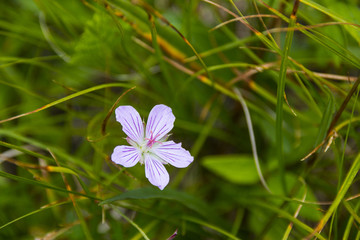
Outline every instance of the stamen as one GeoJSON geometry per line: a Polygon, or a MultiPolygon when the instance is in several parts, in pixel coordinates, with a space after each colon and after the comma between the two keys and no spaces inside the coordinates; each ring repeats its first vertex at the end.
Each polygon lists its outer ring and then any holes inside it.
{"type": "Polygon", "coordinates": [[[150,148],[152,147],[154,143],[158,143],[162,144],[162,142],[156,141],[154,140],[160,135],[158,134],[154,137],[153,138],[153,133],[154,132],[150,131],[151,132],[151,136],[149,140],[149,138],[145,138],[145,140],[148,140],[147,146],[150,148]]]}

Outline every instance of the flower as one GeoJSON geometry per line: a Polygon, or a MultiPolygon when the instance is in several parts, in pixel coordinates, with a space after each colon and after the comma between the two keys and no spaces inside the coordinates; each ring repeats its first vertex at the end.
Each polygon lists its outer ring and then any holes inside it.
{"type": "Polygon", "coordinates": [[[117,121],[122,125],[122,129],[127,136],[127,142],[132,146],[116,146],[111,156],[112,161],[125,167],[133,167],[139,162],[145,165],[145,174],[150,183],[162,190],[169,183],[169,175],[165,168],[164,164],[170,164],[178,168],[186,168],[194,159],[188,151],[181,147],[181,143],[176,143],[173,141],[166,141],[170,131],[174,125],[175,118],[170,107],[161,104],[153,107],[149,115],[145,129],[145,123],[141,119],[139,113],[131,106],[119,106],[115,111],[117,121]]]}

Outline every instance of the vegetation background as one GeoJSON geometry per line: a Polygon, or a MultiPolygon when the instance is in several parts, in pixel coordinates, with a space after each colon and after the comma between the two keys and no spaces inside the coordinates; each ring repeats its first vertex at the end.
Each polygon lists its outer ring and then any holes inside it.
{"type": "Polygon", "coordinates": [[[0,0],[0,207],[0,239],[169,239],[177,229],[177,239],[360,239],[359,193],[360,135],[358,92],[360,61],[360,6],[357,0],[303,0],[297,1],[275,0],[51,0],[0,0]],[[171,139],[182,144],[196,159],[187,169],[166,168],[170,173],[170,184],[162,191],[151,185],[145,177],[143,165],[125,169],[112,163],[109,158],[115,146],[126,144],[120,124],[115,121],[113,110],[120,105],[133,105],[144,119],[155,104],[164,104],[172,107],[176,120],[171,139]]]}

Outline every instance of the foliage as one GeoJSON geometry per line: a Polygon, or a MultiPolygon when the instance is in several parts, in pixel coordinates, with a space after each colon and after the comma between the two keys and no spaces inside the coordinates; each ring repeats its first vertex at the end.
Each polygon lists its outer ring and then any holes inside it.
{"type": "Polygon", "coordinates": [[[313,0],[290,1],[276,0],[230,1],[104,0],[58,1],[36,0],[0,1],[0,162],[1,218],[0,235],[1,239],[141,239],[168,239],[177,229],[177,239],[360,239],[358,210],[360,155],[358,87],[360,63],[360,11],[357,1],[313,0]],[[109,157],[115,146],[126,144],[125,136],[114,116],[114,107],[121,105],[132,105],[144,117],[156,103],[172,107],[176,119],[171,140],[181,143],[196,158],[189,168],[181,169],[167,167],[171,177],[169,184],[162,192],[146,180],[143,165],[126,169],[111,162],[109,157]]]}

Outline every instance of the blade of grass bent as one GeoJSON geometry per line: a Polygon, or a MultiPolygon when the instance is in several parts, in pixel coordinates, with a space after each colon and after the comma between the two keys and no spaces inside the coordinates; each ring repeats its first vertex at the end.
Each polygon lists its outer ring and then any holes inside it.
{"type": "Polygon", "coordinates": [[[131,86],[130,85],[122,83],[110,83],[108,84],[104,84],[89,88],[75,93],[65,97],[52,102],[41,107],[32,111],[15,116],[7,119],[1,120],[0,119],[0,124],[6,122],[23,117],[46,109],[52,107],[56,105],[74,98],[85,94],[91,92],[101,89],[105,88],[114,87],[123,87],[128,88],[131,86]]]}
{"type": "Polygon", "coordinates": [[[296,14],[299,2],[300,1],[295,1],[292,13],[290,17],[289,27],[289,31],[287,32],[285,40],[285,44],[282,56],[279,74],[279,79],[277,91],[276,119],[276,137],[277,155],[279,163],[279,168],[280,176],[283,187],[285,193],[287,192],[286,187],[285,176],[284,171],[285,165],[283,155],[283,135],[282,131],[283,113],[284,96],[286,76],[288,60],[290,49],[292,43],[293,35],[294,31],[290,29],[292,29],[296,22],[296,14]]]}
{"type": "Polygon", "coordinates": [[[123,97],[124,96],[129,92],[136,88],[136,86],[134,86],[121,94],[120,96],[115,102],[112,106],[108,113],[104,119],[101,126],[101,133],[103,137],[106,135],[106,129],[107,123],[109,119],[114,111],[117,105],[123,97]]]}
{"type": "Polygon", "coordinates": [[[71,59],[69,55],[58,46],[54,40],[47,25],[46,26],[45,14],[42,12],[40,12],[39,15],[39,20],[41,29],[44,36],[44,37],[55,53],[66,62],[70,62],[71,59]]]}
{"type": "Polygon", "coordinates": [[[241,92],[236,88],[234,88],[234,91],[237,96],[239,101],[241,104],[243,108],[249,133],[253,154],[254,159],[257,172],[259,176],[261,182],[264,188],[270,193],[272,193],[267,184],[265,180],[261,171],[261,169],[257,153],[255,138],[250,113],[247,106],[245,101],[241,94],[241,92]]]}

